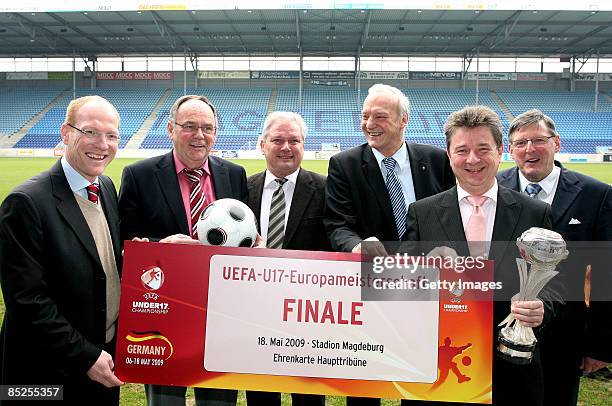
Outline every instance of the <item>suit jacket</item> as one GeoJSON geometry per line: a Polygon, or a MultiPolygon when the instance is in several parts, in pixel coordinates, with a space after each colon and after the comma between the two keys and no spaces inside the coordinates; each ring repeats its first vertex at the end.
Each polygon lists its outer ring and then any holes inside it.
{"type": "MultiPolygon", "coordinates": [[[[556,343],[564,348],[555,358],[562,353],[573,359],[575,368],[583,355],[612,363],[612,334],[610,297],[610,286],[612,286],[610,246],[598,252],[572,256],[573,244],[569,243],[570,256],[567,261],[562,262],[559,268],[571,293],[566,307],[562,309],[561,316],[550,325],[544,333],[544,340],[549,340],[553,349],[556,343]],[[592,295],[593,299],[591,310],[587,312],[583,302],[575,300],[582,292],[585,268],[587,263],[593,264],[592,295]],[[557,338],[560,333],[565,337],[562,343],[557,338]],[[567,353],[573,348],[575,353],[567,353]]],[[[558,161],[554,164],[562,169],[552,204],[553,229],[561,234],[566,241],[612,241],[612,187],[591,177],[564,168],[558,161]]],[[[520,190],[518,168],[514,167],[498,174],[499,183],[515,190],[520,190]]],[[[588,245],[600,245],[579,243],[575,247],[576,251],[588,245]]]]}
{"type": "MultiPolygon", "coordinates": [[[[125,167],[122,176],[122,182],[119,195],[119,209],[121,221],[121,237],[123,241],[137,237],[146,237],[153,240],[157,240],[178,233],[190,235],[187,217],[182,199],[172,152],[164,155],[143,160],[125,167]]],[[[244,168],[220,158],[208,156],[209,166],[216,198],[234,198],[246,203],[248,195],[246,184],[246,174],[244,168]]]]}
{"type": "MultiPolygon", "coordinates": [[[[327,194],[324,222],[333,250],[349,252],[364,239],[373,236],[382,241],[399,241],[391,204],[382,173],[370,146],[364,144],[336,154],[330,159],[326,190],[327,194]]],[[[450,167],[448,158],[445,151],[431,146],[411,143],[407,143],[416,201],[443,191],[453,186],[455,179],[450,167]]]]}
{"type": "MultiPolygon", "coordinates": [[[[518,250],[514,242],[522,233],[531,227],[550,228],[550,207],[546,204],[532,199],[499,185],[497,204],[492,239],[496,243],[492,244],[489,259],[495,260],[495,280],[503,282],[503,288],[495,293],[493,322],[494,326],[493,339],[496,344],[498,329],[497,325],[510,313],[510,304],[508,299],[519,291],[519,278],[515,258],[520,257],[518,250]]],[[[458,201],[457,187],[411,204],[408,210],[406,240],[411,241],[419,241],[444,242],[456,250],[459,255],[468,256],[469,252],[463,227],[458,201]]],[[[493,369],[493,404],[537,405],[541,403],[542,370],[537,351],[531,364],[524,366],[516,366],[494,356],[493,369]]],[[[555,305],[545,299],[545,321],[554,317],[555,305]]]]}
{"type": "MultiPolygon", "coordinates": [[[[105,343],[106,327],[106,278],[91,232],[65,176],[59,160],[50,170],[42,173],[20,185],[7,196],[0,209],[0,275],[6,310],[0,337],[0,380],[2,384],[45,384],[81,381],[84,386],[93,383],[86,375],[87,370],[95,363],[105,343]]],[[[101,174],[99,178],[101,193],[100,200],[109,228],[118,270],[122,269],[119,233],[119,222],[116,191],[111,179],[101,174]]]]}
{"type": "MultiPolygon", "coordinates": [[[[331,249],[323,224],[323,215],[325,203],[325,177],[310,171],[301,168],[298,174],[283,241],[283,249],[296,249],[318,251],[327,251],[331,249]]],[[[248,204],[255,214],[259,230],[262,195],[266,172],[264,171],[248,178],[248,191],[249,195],[248,204]]]]}

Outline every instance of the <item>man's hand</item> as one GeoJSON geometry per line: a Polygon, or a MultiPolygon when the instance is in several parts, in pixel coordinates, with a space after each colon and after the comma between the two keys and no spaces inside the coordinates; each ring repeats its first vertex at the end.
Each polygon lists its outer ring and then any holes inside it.
{"type": "Polygon", "coordinates": [[[596,359],[595,359],[585,356],[582,360],[580,367],[585,373],[589,373],[597,371],[609,365],[610,364],[596,359]]]}
{"type": "Polygon", "coordinates": [[[358,253],[366,255],[379,256],[389,256],[385,248],[381,242],[375,237],[369,237],[358,244],[352,249],[352,253],[358,253]]]}
{"type": "Polygon", "coordinates": [[[263,240],[263,239],[259,233],[257,233],[257,234],[253,248],[266,248],[266,246],[263,240]]]}
{"type": "Polygon", "coordinates": [[[92,380],[100,383],[106,387],[111,387],[123,385],[124,383],[117,378],[114,373],[114,363],[110,354],[104,351],[102,351],[100,355],[92,367],[87,372],[87,376],[92,380]]]}
{"type": "Polygon", "coordinates": [[[134,237],[131,241],[138,242],[149,242],[149,239],[145,237],[145,238],[134,237]]]}
{"type": "Polygon", "coordinates": [[[198,245],[202,245],[202,243],[198,240],[194,239],[191,237],[187,235],[181,234],[176,234],[166,237],[159,241],[161,243],[170,243],[181,244],[198,245]]]}
{"type": "Polygon", "coordinates": [[[544,314],[544,303],[540,300],[535,300],[533,301],[516,301],[511,303],[511,313],[521,324],[527,327],[538,327],[542,323],[544,314]]]}

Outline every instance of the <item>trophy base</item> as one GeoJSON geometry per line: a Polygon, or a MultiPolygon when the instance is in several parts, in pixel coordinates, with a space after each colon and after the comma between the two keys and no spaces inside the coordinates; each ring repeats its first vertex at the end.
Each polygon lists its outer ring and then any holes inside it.
{"type": "Polygon", "coordinates": [[[507,337],[504,331],[506,329],[502,329],[499,334],[496,353],[499,357],[511,363],[518,365],[526,365],[531,363],[536,346],[537,341],[527,344],[519,344],[512,341],[507,337]]]}

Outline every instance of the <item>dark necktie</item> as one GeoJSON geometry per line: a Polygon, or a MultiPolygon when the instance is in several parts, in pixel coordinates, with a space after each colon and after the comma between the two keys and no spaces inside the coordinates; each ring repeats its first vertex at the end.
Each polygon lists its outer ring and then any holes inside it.
{"type": "Polygon", "coordinates": [[[197,224],[199,220],[201,212],[203,211],[205,204],[206,198],[202,190],[201,179],[204,173],[202,169],[191,170],[186,168],[182,171],[191,183],[190,194],[189,198],[191,219],[191,234],[192,238],[197,239],[197,224]]]}
{"type": "Polygon", "coordinates": [[[285,214],[285,198],[283,189],[283,185],[286,183],[287,179],[283,178],[281,179],[275,179],[278,185],[273,194],[271,202],[268,226],[267,240],[266,247],[269,248],[282,248],[284,236],[285,214]]]}
{"type": "Polygon", "coordinates": [[[86,187],[87,192],[88,200],[96,204],[98,203],[99,199],[100,189],[98,184],[97,183],[93,183],[86,187]]]}
{"type": "Polygon", "coordinates": [[[535,183],[531,183],[526,186],[525,191],[528,195],[529,197],[534,198],[542,191],[542,187],[539,184],[535,183]]]}
{"type": "Polygon", "coordinates": [[[382,161],[386,168],[386,179],[385,181],[392,207],[396,226],[399,239],[401,239],[406,230],[406,217],[407,213],[406,209],[405,200],[400,181],[395,173],[394,169],[397,163],[393,157],[385,157],[382,161]]]}

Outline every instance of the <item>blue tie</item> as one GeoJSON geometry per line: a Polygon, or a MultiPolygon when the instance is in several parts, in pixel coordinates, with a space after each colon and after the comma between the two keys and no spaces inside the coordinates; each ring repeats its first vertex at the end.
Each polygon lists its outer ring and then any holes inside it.
{"type": "Polygon", "coordinates": [[[531,183],[526,186],[525,191],[528,195],[529,197],[534,198],[537,196],[540,191],[542,191],[542,187],[539,184],[535,183],[531,183]]]}
{"type": "Polygon", "coordinates": [[[388,190],[399,238],[400,240],[406,231],[406,217],[407,213],[404,196],[400,182],[394,170],[397,163],[393,157],[385,157],[382,161],[386,168],[386,178],[385,182],[388,190]]]}

